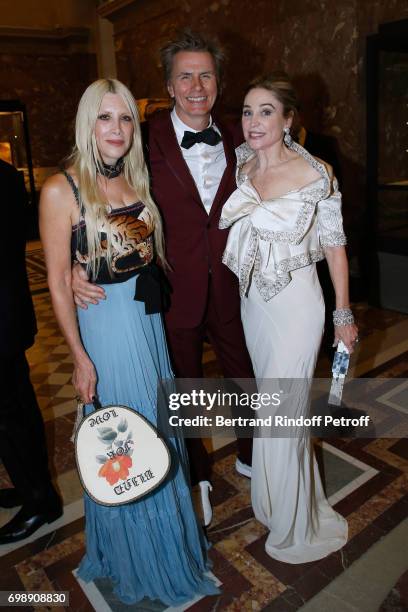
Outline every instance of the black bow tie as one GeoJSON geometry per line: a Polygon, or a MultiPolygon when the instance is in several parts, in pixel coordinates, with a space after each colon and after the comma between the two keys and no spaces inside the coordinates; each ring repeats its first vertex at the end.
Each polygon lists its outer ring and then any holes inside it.
{"type": "Polygon", "coordinates": [[[209,145],[214,146],[218,144],[222,139],[219,133],[215,131],[211,126],[202,131],[197,132],[185,131],[181,143],[181,147],[188,149],[192,147],[194,144],[203,142],[209,145]]]}

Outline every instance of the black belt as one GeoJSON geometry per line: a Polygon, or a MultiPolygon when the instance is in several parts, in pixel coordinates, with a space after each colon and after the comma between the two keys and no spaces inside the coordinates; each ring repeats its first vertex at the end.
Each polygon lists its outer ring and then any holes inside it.
{"type": "Polygon", "coordinates": [[[162,269],[153,262],[139,269],[137,278],[134,299],[145,303],[145,313],[148,315],[166,311],[168,309],[170,302],[171,287],[162,269]]]}

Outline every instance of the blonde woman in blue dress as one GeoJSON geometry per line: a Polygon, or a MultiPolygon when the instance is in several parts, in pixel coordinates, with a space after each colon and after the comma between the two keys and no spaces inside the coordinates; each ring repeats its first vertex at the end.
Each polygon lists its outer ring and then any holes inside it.
{"type": "MultiPolygon", "coordinates": [[[[113,79],[101,79],[88,86],[80,101],[76,119],[76,143],[66,170],[49,178],[43,187],[40,206],[40,226],[48,273],[49,286],[55,314],[73,358],[73,384],[88,413],[93,410],[92,397],[97,394],[102,404],[126,405],[140,413],[155,425],[157,421],[157,381],[172,376],[158,300],[155,267],[156,256],[165,261],[162,229],[159,212],[150,195],[148,174],[143,155],[138,111],[132,94],[122,83],[113,79]],[[71,267],[74,260],[85,266],[92,281],[103,285],[107,297],[98,305],[75,311],[71,283],[71,267]]],[[[157,599],[168,606],[180,606],[198,595],[216,594],[218,590],[206,573],[207,567],[206,545],[195,517],[185,465],[186,455],[182,440],[169,439],[168,444],[172,457],[172,469],[165,482],[157,489],[143,498],[122,506],[102,506],[85,495],[86,537],[86,553],[77,572],[85,582],[103,577],[112,580],[115,595],[126,604],[135,604],[144,598],[157,599]]],[[[117,479],[125,477],[116,470],[117,479]]]]}
{"type": "MultiPolygon", "coordinates": [[[[341,199],[336,180],[329,165],[313,157],[290,138],[290,129],[296,114],[296,96],[285,73],[276,73],[252,82],[244,101],[242,123],[245,141],[237,150],[237,189],[225,204],[219,225],[230,230],[223,261],[240,278],[241,312],[247,344],[257,379],[292,379],[295,401],[290,407],[291,417],[307,415],[309,399],[305,384],[296,391],[296,381],[312,379],[323,332],[324,318],[324,302],[314,263],[326,257],[336,296],[336,309],[333,315],[335,326],[335,342],[342,340],[351,352],[358,334],[349,305],[348,265],[344,246],[347,242],[342,228],[341,199]]],[[[252,482],[252,502],[256,518],[270,529],[265,548],[270,557],[289,563],[300,563],[317,560],[342,547],[347,541],[347,521],[331,508],[325,496],[309,436],[276,438],[263,431],[262,436],[254,438],[252,482]]]]}

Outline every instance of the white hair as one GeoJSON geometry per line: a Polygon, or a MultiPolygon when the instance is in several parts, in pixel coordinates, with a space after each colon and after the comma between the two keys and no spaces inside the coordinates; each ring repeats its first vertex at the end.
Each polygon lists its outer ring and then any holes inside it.
{"type": "Polygon", "coordinates": [[[116,79],[99,79],[91,84],[85,91],[80,100],[76,117],[75,140],[75,145],[69,160],[73,167],[77,177],[81,201],[86,217],[86,230],[89,260],[88,267],[94,277],[97,275],[102,254],[102,248],[100,238],[100,228],[104,225],[108,240],[106,255],[109,265],[111,258],[111,238],[109,225],[106,221],[109,213],[109,204],[98,186],[97,179],[97,173],[98,164],[104,164],[97,146],[95,134],[95,126],[103,98],[108,92],[121,96],[128,109],[133,121],[134,130],[131,145],[124,158],[124,176],[131,188],[135,190],[139,198],[145,205],[153,219],[155,244],[157,255],[164,265],[166,264],[162,223],[159,211],[150,194],[148,173],[143,153],[139,117],[136,103],[134,97],[125,85],[116,79]]]}

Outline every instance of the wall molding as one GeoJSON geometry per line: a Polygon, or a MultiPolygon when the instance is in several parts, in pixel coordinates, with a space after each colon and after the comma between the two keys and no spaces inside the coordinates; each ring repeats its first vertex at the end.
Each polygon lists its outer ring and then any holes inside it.
{"type": "Polygon", "coordinates": [[[127,7],[132,4],[135,4],[135,0],[106,0],[108,1],[101,2],[97,10],[98,14],[102,17],[107,19],[112,20],[112,17],[116,16],[121,10],[127,7]]]}
{"type": "Polygon", "coordinates": [[[37,55],[46,54],[60,54],[87,53],[91,52],[90,46],[91,34],[90,28],[84,27],[31,28],[4,26],[0,26],[0,53],[9,54],[33,54],[37,55]]]}

